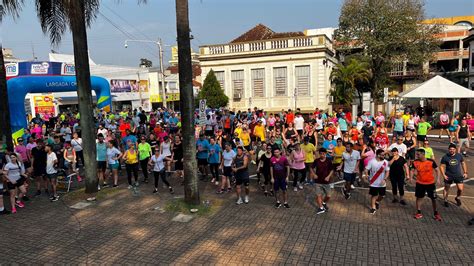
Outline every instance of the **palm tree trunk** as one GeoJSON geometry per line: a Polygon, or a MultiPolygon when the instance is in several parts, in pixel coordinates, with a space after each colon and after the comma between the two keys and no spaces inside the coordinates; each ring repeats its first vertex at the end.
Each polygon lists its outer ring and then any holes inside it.
{"type": "MultiPolygon", "coordinates": [[[[7,87],[6,72],[3,51],[3,46],[0,37],[0,133],[1,141],[5,141],[7,147],[12,148],[13,146],[12,133],[10,121],[10,115],[8,95],[7,87]]],[[[2,16],[0,13],[0,27],[2,27],[2,16]]]]}
{"type": "Polygon", "coordinates": [[[84,5],[84,1],[70,1],[71,8],[70,11],[70,27],[72,32],[74,51],[74,55],[76,74],[76,79],[78,90],[79,111],[81,116],[80,121],[83,143],[85,165],[86,185],[86,194],[97,193],[97,172],[96,149],[95,140],[96,140],[94,119],[92,110],[93,106],[90,74],[88,50],[85,18],[84,5]]]}
{"type": "Polygon", "coordinates": [[[185,201],[189,204],[199,205],[200,201],[198,184],[196,154],[194,122],[194,96],[192,80],[192,67],[191,56],[190,33],[188,7],[188,0],[176,0],[177,35],[178,49],[178,53],[180,93],[180,104],[182,124],[184,160],[184,169],[185,179],[184,177],[185,201]]]}

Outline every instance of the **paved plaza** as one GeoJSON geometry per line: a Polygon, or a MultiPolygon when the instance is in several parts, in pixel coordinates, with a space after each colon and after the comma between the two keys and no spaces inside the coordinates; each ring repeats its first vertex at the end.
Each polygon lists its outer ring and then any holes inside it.
{"type": "MultiPolygon", "coordinates": [[[[337,187],[329,205],[330,212],[316,216],[313,200],[313,187],[309,186],[302,191],[289,193],[291,209],[274,209],[272,198],[265,198],[257,189],[254,180],[249,205],[235,206],[235,194],[216,195],[210,183],[201,183],[201,200],[208,200],[215,211],[203,216],[197,216],[188,223],[170,221],[178,214],[170,211],[162,212],[157,207],[163,208],[176,197],[182,196],[182,190],[177,183],[176,195],[171,195],[161,186],[159,195],[152,195],[152,184],[140,185],[138,193],[128,190],[123,186],[92,205],[80,210],[69,208],[78,201],[64,200],[50,204],[45,195],[31,200],[25,208],[14,215],[0,216],[0,228],[1,264],[225,264],[289,264],[386,265],[405,264],[436,265],[440,264],[474,265],[474,227],[467,226],[468,219],[474,215],[474,181],[466,181],[466,191],[462,206],[438,207],[444,221],[438,222],[431,218],[430,203],[427,198],[423,208],[425,219],[414,220],[414,193],[407,193],[408,206],[391,203],[391,192],[384,201],[380,210],[374,215],[368,213],[368,191],[363,188],[357,189],[350,200],[345,200],[337,187]]],[[[446,144],[433,140],[432,144],[439,159],[446,144]]],[[[472,153],[467,162],[473,179],[473,157],[472,153]]]]}

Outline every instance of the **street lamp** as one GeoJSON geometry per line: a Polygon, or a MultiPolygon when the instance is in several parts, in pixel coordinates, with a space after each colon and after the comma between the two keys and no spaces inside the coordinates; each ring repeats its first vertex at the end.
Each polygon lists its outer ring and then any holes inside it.
{"type": "Polygon", "coordinates": [[[128,42],[136,42],[149,43],[153,43],[157,45],[159,50],[159,51],[160,71],[162,84],[162,94],[163,108],[167,108],[166,94],[165,89],[165,79],[163,65],[163,53],[162,42],[160,38],[158,41],[146,40],[134,40],[126,39],[124,43],[124,47],[128,49],[128,42]]]}

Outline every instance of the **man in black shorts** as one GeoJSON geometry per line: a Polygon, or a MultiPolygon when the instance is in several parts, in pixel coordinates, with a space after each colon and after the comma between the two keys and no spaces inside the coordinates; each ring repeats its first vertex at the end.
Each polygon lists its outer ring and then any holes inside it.
{"type": "Polygon", "coordinates": [[[37,190],[36,195],[37,196],[41,195],[41,186],[45,187],[45,192],[49,197],[49,192],[47,187],[46,171],[47,153],[45,150],[44,144],[42,139],[36,140],[37,146],[33,148],[31,152],[32,158],[33,173],[33,177],[35,178],[37,190]]]}
{"type": "Polygon", "coordinates": [[[462,194],[463,190],[463,182],[466,177],[467,179],[467,167],[463,157],[460,153],[457,153],[457,148],[455,144],[450,144],[448,153],[442,157],[440,166],[441,172],[444,178],[444,182],[445,184],[443,193],[444,199],[444,206],[449,208],[448,198],[450,186],[455,182],[457,189],[457,194],[455,198],[456,204],[461,207],[461,202],[460,198],[462,194]]]}
{"type": "Polygon", "coordinates": [[[244,153],[244,148],[240,145],[237,149],[237,154],[233,162],[233,166],[232,170],[235,176],[236,180],[236,188],[237,200],[236,204],[239,205],[243,203],[248,204],[249,202],[249,183],[250,183],[248,167],[249,161],[248,155],[244,153]],[[243,184],[245,188],[245,195],[244,200],[242,200],[241,193],[241,188],[243,184]]]}

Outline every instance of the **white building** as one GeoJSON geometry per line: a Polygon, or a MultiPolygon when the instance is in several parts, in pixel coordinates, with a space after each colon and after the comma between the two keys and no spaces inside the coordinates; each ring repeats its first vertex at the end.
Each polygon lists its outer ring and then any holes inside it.
{"type": "Polygon", "coordinates": [[[469,36],[462,41],[469,44],[469,56],[468,73],[468,77],[469,79],[468,84],[468,88],[472,90],[474,90],[474,28],[471,28],[469,32],[469,36]]]}
{"type": "Polygon", "coordinates": [[[327,109],[329,104],[328,97],[331,86],[329,77],[332,68],[336,62],[331,37],[335,29],[308,30],[303,32],[276,33],[264,25],[260,24],[227,44],[206,45],[200,47],[200,59],[203,78],[212,69],[229,99],[229,108],[239,110],[256,107],[271,111],[279,111],[283,109],[294,109],[299,108],[303,111],[313,111],[316,107],[327,109]]]}

